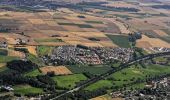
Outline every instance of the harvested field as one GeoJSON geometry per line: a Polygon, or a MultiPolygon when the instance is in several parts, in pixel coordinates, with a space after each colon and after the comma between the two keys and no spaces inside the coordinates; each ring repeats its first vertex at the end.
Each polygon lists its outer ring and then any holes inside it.
{"type": "Polygon", "coordinates": [[[49,21],[45,21],[46,24],[50,26],[56,26],[58,24],[54,21],[50,20],[49,21]]]}
{"type": "Polygon", "coordinates": [[[43,72],[41,73],[47,74],[47,72],[54,72],[56,76],[57,75],[65,75],[72,74],[72,72],[68,69],[66,68],[68,67],[62,66],[46,66],[48,67],[43,67],[39,69],[43,72]]]}
{"type": "Polygon", "coordinates": [[[160,36],[167,36],[169,35],[162,30],[154,30],[154,32],[160,36]]]}
{"type": "Polygon", "coordinates": [[[98,38],[102,37],[106,37],[106,35],[104,33],[100,32],[71,32],[71,33],[81,37],[88,37],[86,38],[91,37],[100,37],[98,38]]]}
{"type": "Polygon", "coordinates": [[[6,63],[0,63],[0,68],[6,66],[6,63]]]}
{"type": "Polygon", "coordinates": [[[36,47],[37,46],[23,46],[25,47],[21,46],[22,47],[19,46],[15,48],[23,48],[27,49],[29,53],[34,55],[37,56],[36,47]]]}
{"type": "Polygon", "coordinates": [[[130,20],[126,23],[129,23],[129,25],[132,25],[130,26],[136,29],[143,30],[153,30],[157,29],[160,30],[165,28],[166,27],[168,26],[166,24],[162,22],[162,19],[156,18],[151,18],[139,19],[133,18],[133,20],[130,20]]]}
{"type": "Polygon", "coordinates": [[[78,41],[67,41],[65,42],[71,45],[83,44],[81,43],[83,42],[78,41]]]}
{"type": "MultiPolygon", "coordinates": [[[[91,41],[86,38],[92,37],[97,38],[107,38],[107,36],[105,36],[105,32],[99,32],[106,29],[108,33],[109,32],[114,32],[119,30],[117,26],[112,24],[106,24],[110,21],[108,21],[103,18],[93,16],[89,15],[80,14],[72,11],[68,13],[63,13],[63,11],[58,11],[56,12],[45,12],[33,13],[15,12],[17,13],[12,12],[8,13],[9,15],[9,19],[17,19],[20,23],[24,23],[19,29],[20,31],[25,33],[28,37],[22,36],[24,35],[13,34],[9,36],[10,35],[3,34],[2,37],[6,38],[9,44],[14,45],[16,44],[16,40],[14,40],[18,38],[27,39],[31,40],[26,44],[36,46],[40,45],[51,46],[72,45],[82,44],[96,47],[97,46],[109,46],[114,47],[114,44],[109,41],[101,40],[99,43],[95,41],[91,41]],[[45,41],[37,42],[33,40],[40,38],[49,38],[56,35],[58,36],[57,38],[61,39],[66,43],[58,43],[54,41],[45,41]],[[84,15],[84,18],[79,17],[84,15]],[[110,29],[107,29],[108,25],[110,29]]],[[[29,52],[32,54],[36,55],[35,48],[36,47],[28,47],[29,52]]]]}
{"type": "MultiPolygon", "coordinates": [[[[82,44],[83,45],[95,47],[97,46],[104,47],[116,47],[119,45],[110,41],[112,40],[106,40],[109,38],[104,34],[111,34],[115,35],[120,33],[124,33],[126,34],[131,33],[131,29],[128,29],[127,23],[131,23],[130,24],[135,26],[130,28],[138,29],[142,31],[149,30],[154,30],[153,32],[158,35],[156,36],[160,36],[162,37],[167,36],[167,35],[162,28],[166,26],[167,28],[166,22],[170,19],[162,17],[157,18],[155,17],[151,18],[147,18],[141,19],[135,18],[126,21],[120,18],[104,18],[99,16],[87,15],[72,11],[68,9],[65,12],[65,9],[59,9],[58,11],[54,12],[40,12],[36,13],[14,12],[4,12],[0,13],[0,17],[4,18],[9,19],[8,23],[12,21],[12,24],[16,19],[17,23],[15,24],[22,24],[19,28],[19,32],[24,32],[28,37],[21,35],[11,33],[11,35],[7,34],[4,34],[0,33],[1,37],[3,37],[7,40],[9,44],[16,44],[16,43],[15,39],[20,38],[25,39],[29,39],[28,45],[34,45],[34,46],[29,48],[29,52],[35,55],[36,55],[36,47],[33,47],[36,46],[40,45],[51,46],[72,45],[82,44]],[[51,38],[52,36],[56,36],[57,38],[61,39],[65,42],[63,43],[58,43],[55,41],[47,41],[35,42],[34,40],[41,37],[42,38],[51,38]],[[100,39],[100,41],[91,41],[87,38],[91,38],[91,37],[100,39]],[[148,23],[143,22],[146,20],[148,23]],[[157,23],[161,23],[158,26],[157,23]],[[8,16],[4,15],[8,14],[8,16]],[[147,27],[142,27],[145,26],[147,27]]],[[[120,1],[120,2],[113,3],[115,4],[110,3],[110,6],[118,6],[123,7],[129,5],[133,6],[130,4],[124,3],[120,1]]],[[[143,42],[137,43],[139,47],[144,47],[143,43],[144,42],[148,42],[148,45],[144,46],[147,47],[154,44],[147,41],[143,41],[143,42]]],[[[106,12],[109,14],[115,14],[122,15],[119,12],[106,12]]],[[[123,15],[133,16],[133,17],[137,15],[135,14],[129,14],[125,12],[123,15]]],[[[162,41],[163,39],[162,40],[158,40],[158,41],[162,41]]],[[[93,9],[96,10],[98,9],[93,9]]]]}
{"type": "Polygon", "coordinates": [[[80,44],[88,47],[103,47],[101,44],[97,43],[82,43],[80,44]]]}
{"type": "Polygon", "coordinates": [[[12,56],[21,58],[25,58],[25,54],[22,52],[17,51],[13,50],[8,50],[8,56],[12,56]]]}
{"type": "Polygon", "coordinates": [[[106,5],[110,7],[130,7],[128,8],[132,7],[130,8],[136,8],[136,6],[132,4],[124,2],[119,1],[115,2],[117,1],[113,2],[109,2],[108,4],[102,4],[106,6],[106,5]]]}
{"type": "Polygon", "coordinates": [[[47,34],[40,32],[28,32],[28,34],[27,32],[28,36],[35,38],[41,38],[39,37],[44,38],[48,37],[48,34],[47,34]]]}
{"type": "Polygon", "coordinates": [[[39,19],[27,19],[33,24],[46,24],[43,20],[39,19]]]}
{"type": "Polygon", "coordinates": [[[36,47],[37,46],[27,46],[27,48],[29,52],[30,53],[37,56],[36,47]]]}
{"type": "Polygon", "coordinates": [[[97,29],[93,28],[82,28],[82,30],[84,30],[86,32],[101,32],[97,29]]]}
{"type": "Polygon", "coordinates": [[[16,44],[16,42],[14,38],[6,38],[9,44],[16,44]]]}
{"type": "Polygon", "coordinates": [[[145,48],[149,48],[153,46],[148,42],[146,41],[140,41],[142,42],[137,42],[136,46],[139,47],[145,48]]]}
{"type": "Polygon", "coordinates": [[[63,26],[64,29],[70,32],[76,32],[80,31],[80,32],[84,30],[82,29],[77,26],[63,26]]]}
{"type": "Polygon", "coordinates": [[[97,42],[99,43],[104,47],[117,47],[117,45],[110,41],[101,41],[97,42]]]}
{"type": "Polygon", "coordinates": [[[115,24],[116,24],[116,25],[120,30],[121,33],[123,33],[127,34],[132,33],[130,31],[125,24],[126,23],[123,23],[119,21],[117,21],[113,19],[107,19],[111,21],[115,24]]]}
{"type": "Polygon", "coordinates": [[[59,46],[68,45],[68,43],[62,42],[43,42],[39,43],[39,45],[50,46],[59,46]]]}
{"type": "Polygon", "coordinates": [[[112,98],[111,96],[107,95],[102,95],[104,96],[99,96],[95,98],[89,99],[92,100],[124,100],[121,98],[112,98]]]}
{"type": "MultiPolygon", "coordinates": [[[[147,41],[151,46],[149,47],[170,47],[170,44],[160,39],[156,38],[150,38],[145,35],[142,35],[142,39],[138,40],[137,43],[137,44],[141,42],[145,42],[144,43],[147,41]]],[[[148,44],[148,46],[149,46],[149,45],[148,44]]]]}

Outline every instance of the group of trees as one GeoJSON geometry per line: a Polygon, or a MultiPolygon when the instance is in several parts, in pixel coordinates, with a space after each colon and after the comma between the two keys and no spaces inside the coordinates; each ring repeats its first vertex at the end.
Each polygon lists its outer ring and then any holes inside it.
{"type": "MultiPolygon", "coordinates": [[[[29,61],[15,60],[7,63],[8,70],[5,71],[0,73],[0,85],[15,85],[24,84],[28,84],[34,87],[41,88],[45,89],[43,90],[47,92],[55,91],[56,89],[56,83],[49,77],[51,76],[45,75],[39,75],[35,77],[33,77],[25,76],[24,74],[33,70],[37,69],[37,65],[29,61]]],[[[32,93],[31,95],[33,95],[32,93]]]]}
{"type": "Polygon", "coordinates": [[[160,9],[170,9],[170,5],[156,5],[152,6],[153,8],[160,9]]]}
{"type": "Polygon", "coordinates": [[[8,68],[16,71],[22,73],[30,71],[37,68],[37,65],[35,64],[30,61],[16,60],[14,60],[10,62],[7,62],[7,66],[8,68]]]}
{"type": "MultiPolygon", "coordinates": [[[[98,96],[103,95],[107,93],[107,89],[105,88],[101,88],[94,91],[90,91],[82,90],[76,92],[72,94],[67,94],[63,96],[62,95],[59,99],[58,97],[58,100],[87,100],[98,96]]],[[[62,93],[56,93],[58,92],[54,93],[53,95],[47,96],[42,97],[42,100],[48,100],[57,96],[61,94],[62,93]]],[[[67,92],[65,91],[61,92],[63,93],[67,92]]]]}

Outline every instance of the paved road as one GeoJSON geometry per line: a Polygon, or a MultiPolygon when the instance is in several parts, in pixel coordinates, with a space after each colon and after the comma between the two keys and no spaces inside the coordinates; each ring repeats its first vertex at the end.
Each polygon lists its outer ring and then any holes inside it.
{"type": "Polygon", "coordinates": [[[121,65],[119,67],[115,69],[110,70],[105,73],[102,74],[98,76],[93,78],[86,81],[82,84],[80,86],[76,87],[73,89],[66,92],[55,97],[49,100],[56,100],[60,98],[61,97],[62,97],[67,94],[75,92],[88,86],[94,83],[107,77],[114,73],[126,68],[127,68],[131,65],[132,65],[137,62],[147,60],[154,58],[163,56],[170,55],[170,52],[162,52],[164,53],[159,53],[146,55],[141,57],[139,57],[135,59],[121,65]]]}

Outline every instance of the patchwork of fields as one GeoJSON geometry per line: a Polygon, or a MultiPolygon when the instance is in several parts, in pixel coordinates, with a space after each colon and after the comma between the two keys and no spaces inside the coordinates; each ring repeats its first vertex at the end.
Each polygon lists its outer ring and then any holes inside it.
{"type": "MultiPolygon", "coordinates": [[[[116,33],[120,33],[118,26],[114,25],[114,23],[109,22],[109,21],[99,17],[96,17],[88,15],[80,14],[73,12],[71,14],[67,13],[59,12],[42,12],[36,13],[12,12],[3,12],[3,13],[0,18],[4,18],[12,20],[7,23],[9,26],[14,24],[18,26],[15,30],[11,29],[9,33],[4,34],[4,32],[0,33],[2,37],[6,38],[8,42],[12,45],[16,45],[16,39],[19,38],[26,40],[28,40],[27,44],[34,46],[40,45],[51,46],[70,45],[74,45],[81,44],[86,46],[95,47],[99,47],[97,46],[104,47],[115,47],[117,46],[113,43],[111,41],[105,34],[105,30],[106,32],[111,29],[108,28],[112,28],[112,32],[116,33]],[[90,38],[96,38],[100,40],[101,41],[92,41],[88,39],[90,38]],[[20,32],[25,32],[22,34],[14,34],[17,33],[22,33],[20,32]],[[10,37],[6,34],[11,34],[10,37]],[[109,26],[112,24],[114,26],[109,26]]],[[[0,23],[6,23],[5,20],[4,21],[0,23]]],[[[34,55],[34,51],[30,50],[34,55]]]]}
{"type": "MultiPolygon", "coordinates": [[[[165,48],[170,48],[170,21],[169,17],[170,15],[169,11],[160,9],[158,10],[152,7],[155,4],[145,4],[145,0],[141,3],[136,0],[128,0],[128,2],[120,1],[114,1],[109,0],[106,4],[104,0],[99,0],[103,2],[96,3],[92,0],[93,2],[81,3],[70,7],[81,8],[77,10],[66,8],[58,8],[55,10],[47,10],[38,12],[26,11],[21,11],[20,7],[17,11],[10,11],[0,10],[0,46],[2,45],[3,49],[0,47],[0,83],[5,84],[9,82],[9,86],[15,90],[12,91],[14,96],[37,96],[42,94],[46,94],[44,97],[54,93],[57,95],[69,90],[73,89],[86,81],[115,68],[119,68],[119,65],[125,62],[122,58],[129,58],[126,60],[131,60],[136,57],[148,54],[145,50],[153,50],[154,47],[165,48]],[[131,35],[135,35],[138,33],[143,37],[139,39],[135,38],[135,42],[130,41],[131,35]],[[25,64],[31,64],[32,69],[25,68],[25,64]],[[83,62],[83,63],[76,63],[72,61],[83,62]],[[85,62],[96,62],[98,63],[84,63],[85,62]],[[10,63],[14,63],[14,65],[10,67],[10,63]],[[101,63],[102,60],[107,63],[101,63]],[[59,46],[61,46],[68,48],[66,49],[59,46]],[[115,50],[112,48],[119,48],[115,50]],[[78,49],[75,49],[77,45],[78,49]],[[6,44],[4,48],[4,44],[6,44]]],[[[150,78],[157,77],[167,74],[170,74],[170,59],[168,57],[156,58],[143,62],[137,63],[111,75],[80,90],[84,94],[87,92],[91,93],[92,91],[93,96],[101,92],[107,94],[91,99],[92,100],[113,100],[108,94],[115,90],[125,89],[143,89],[150,78]],[[158,64],[160,63],[164,62],[164,64],[158,64]]],[[[65,1],[66,2],[72,2],[76,3],[82,0],[73,0],[65,1]]],[[[115,100],[121,100],[121,98],[115,98],[115,100]]],[[[77,95],[81,97],[83,95],[77,95]]],[[[74,96],[78,94],[75,93],[74,96]]]]}

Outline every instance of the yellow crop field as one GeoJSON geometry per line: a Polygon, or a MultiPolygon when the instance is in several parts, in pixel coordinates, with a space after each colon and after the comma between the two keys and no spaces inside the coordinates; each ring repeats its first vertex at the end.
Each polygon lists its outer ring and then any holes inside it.
{"type": "Polygon", "coordinates": [[[27,19],[33,24],[47,24],[41,19],[27,19]]]}
{"type": "Polygon", "coordinates": [[[41,73],[47,74],[49,72],[54,72],[56,76],[57,75],[65,75],[72,74],[72,72],[64,66],[45,66],[47,67],[43,67],[39,69],[43,72],[41,73]]]}
{"type": "MultiPolygon", "coordinates": [[[[151,46],[152,47],[170,47],[170,44],[160,39],[156,38],[150,38],[145,35],[142,35],[142,39],[137,41],[137,44],[141,42],[145,43],[145,41],[147,41],[151,46]]],[[[146,45],[147,44],[145,44],[145,45],[146,45]]],[[[148,46],[149,46],[149,45],[148,44],[148,46]]]]}

